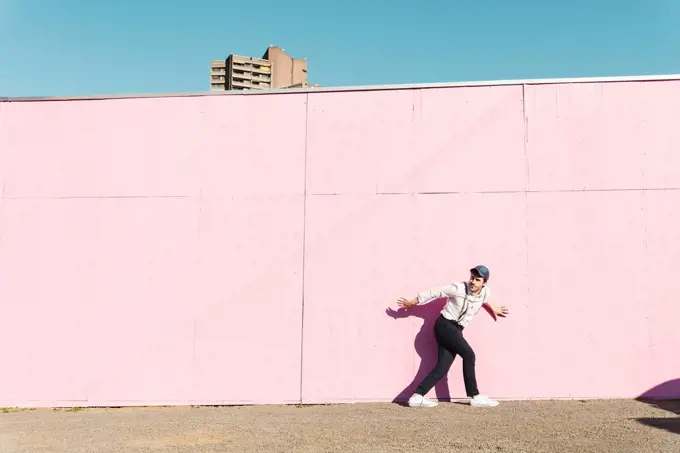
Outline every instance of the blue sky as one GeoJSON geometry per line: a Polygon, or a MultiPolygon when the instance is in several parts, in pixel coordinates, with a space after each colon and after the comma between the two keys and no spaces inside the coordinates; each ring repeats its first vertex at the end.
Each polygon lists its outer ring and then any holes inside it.
{"type": "Polygon", "coordinates": [[[308,57],[310,83],[331,86],[442,82],[527,78],[576,77],[680,73],[680,0],[419,0],[286,0],[231,1],[191,0],[0,0],[0,96],[42,96],[107,94],[164,93],[209,90],[209,61],[234,53],[260,57],[269,44],[279,45],[296,57],[308,57]]]}

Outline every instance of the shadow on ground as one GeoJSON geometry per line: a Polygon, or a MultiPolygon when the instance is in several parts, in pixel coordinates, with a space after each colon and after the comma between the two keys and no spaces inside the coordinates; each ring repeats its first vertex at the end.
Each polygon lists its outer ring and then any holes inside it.
{"type": "Polygon", "coordinates": [[[657,408],[674,414],[678,417],[666,417],[640,418],[636,420],[642,424],[677,434],[680,434],[680,379],[675,379],[661,384],[652,388],[641,395],[636,400],[657,408]]]}
{"type": "Polygon", "coordinates": [[[675,418],[646,418],[638,419],[637,421],[647,426],[648,426],[660,429],[676,434],[680,434],[680,416],[675,418]]]}

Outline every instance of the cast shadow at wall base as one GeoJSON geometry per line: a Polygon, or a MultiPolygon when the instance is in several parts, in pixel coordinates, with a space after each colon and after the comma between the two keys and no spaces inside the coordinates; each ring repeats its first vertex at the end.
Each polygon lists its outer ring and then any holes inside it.
{"type": "Polygon", "coordinates": [[[635,419],[640,423],[652,427],[665,430],[672,433],[680,434],[680,379],[675,379],[663,383],[652,388],[640,395],[636,400],[647,404],[656,408],[670,412],[676,415],[676,417],[663,417],[643,418],[635,419]]]}
{"type": "MultiPolygon", "coordinates": [[[[386,314],[395,319],[401,319],[413,316],[422,319],[423,323],[415,337],[414,348],[420,359],[420,364],[412,382],[407,386],[393,399],[392,403],[405,404],[423,379],[426,377],[436,364],[437,360],[437,345],[434,334],[434,325],[446,301],[443,299],[438,301],[432,301],[430,304],[413,307],[407,310],[403,309],[395,310],[389,307],[386,311],[386,314]]],[[[434,388],[437,400],[442,401],[450,401],[451,399],[447,375],[436,384],[434,388]]]]}

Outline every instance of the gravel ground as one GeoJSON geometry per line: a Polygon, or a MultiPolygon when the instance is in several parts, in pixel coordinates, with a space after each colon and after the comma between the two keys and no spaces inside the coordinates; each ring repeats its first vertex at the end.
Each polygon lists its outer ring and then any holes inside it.
{"type": "Polygon", "coordinates": [[[567,401],[505,402],[493,409],[474,408],[458,403],[443,403],[436,409],[412,409],[394,404],[367,404],[299,407],[291,406],[203,407],[61,410],[0,410],[0,452],[15,453],[44,452],[54,453],[175,452],[237,452],[241,453],[282,452],[490,452],[544,452],[680,453],[680,401],[649,403],[625,400],[605,401],[567,401]]]}

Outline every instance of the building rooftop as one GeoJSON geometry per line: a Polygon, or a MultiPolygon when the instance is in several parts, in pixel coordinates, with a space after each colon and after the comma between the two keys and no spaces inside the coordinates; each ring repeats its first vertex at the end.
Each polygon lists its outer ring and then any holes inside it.
{"type": "Polygon", "coordinates": [[[566,84],[585,83],[644,82],[665,81],[680,81],[680,74],[664,75],[628,76],[606,77],[571,78],[522,79],[510,80],[479,81],[461,82],[408,84],[376,85],[332,87],[309,86],[304,88],[292,88],[244,91],[239,90],[219,92],[202,91],[198,92],[187,92],[144,94],[101,95],[66,96],[55,96],[47,97],[43,96],[29,97],[0,97],[0,101],[10,102],[31,101],[66,100],[93,100],[139,98],[172,97],[228,96],[243,96],[289,94],[315,92],[383,91],[390,90],[423,89],[439,88],[522,85],[566,84]]]}

